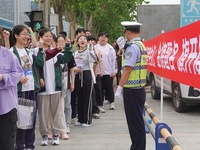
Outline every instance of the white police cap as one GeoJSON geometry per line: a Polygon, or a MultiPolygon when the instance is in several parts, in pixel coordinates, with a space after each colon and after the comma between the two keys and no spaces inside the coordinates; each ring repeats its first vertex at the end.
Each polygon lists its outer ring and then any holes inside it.
{"type": "Polygon", "coordinates": [[[133,28],[140,28],[141,25],[142,27],[142,23],[131,21],[125,21],[121,22],[121,26],[122,24],[124,27],[124,28],[128,29],[133,28]]]}

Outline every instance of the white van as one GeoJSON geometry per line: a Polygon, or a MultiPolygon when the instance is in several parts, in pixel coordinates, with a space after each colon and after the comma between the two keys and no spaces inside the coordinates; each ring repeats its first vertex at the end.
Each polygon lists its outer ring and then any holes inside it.
{"type": "MultiPolygon", "coordinates": [[[[175,111],[180,112],[184,112],[188,111],[189,106],[196,105],[200,103],[200,89],[197,89],[187,85],[175,82],[171,80],[164,78],[163,79],[163,92],[168,95],[171,95],[172,97],[173,104],[175,111]]],[[[150,84],[151,90],[151,95],[153,99],[160,99],[160,93],[161,81],[161,77],[151,72],[149,72],[148,76],[150,84]]]]}

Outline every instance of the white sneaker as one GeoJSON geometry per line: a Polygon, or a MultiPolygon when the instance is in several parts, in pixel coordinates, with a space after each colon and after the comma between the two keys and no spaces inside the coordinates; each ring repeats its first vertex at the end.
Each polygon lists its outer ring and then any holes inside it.
{"type": "Polygon", "coordinates": [[[110,110],[115,110],[114,102],[110,104],[110,110]]]}
{"type": "Polygon", "coordinates": [[[105,113],[107,111],[104,109],[100,106],[98,106],[100,113],[105,113]]]}
{"type": "Polygon", "coordinates": [[[100,115],[97,113],[93,114],[92,113],[92,117],[95,119],[100,119],[100,115]]]}
{"type": "Polygon", "coordinates": [[[83,123],[82,126],[83,127],[89,127],[93,124],[87,124],[83,123]]]}
{"type": "Polygon", "coordinates": [[[49,136],[45,135],[42,137],[41,146],[47,146],[48,144],[48,137],[49,136]]]}
{"type": "Polygon", "coordinates": [[[70,132],[70,127],[68,125],[66,128],[67,134],[71,133],[70,132]]]}
{"type": "Polygon", "coordinates": [[[77,121],[75,124],[77,126],[81,126],[83,124],[77,121]]]}
{"type": "Polygon", "coordinates": [[[60,144],[59,137],[58,135],[54,135],[53,138],[52,145],[59,145],[60,144]]]}

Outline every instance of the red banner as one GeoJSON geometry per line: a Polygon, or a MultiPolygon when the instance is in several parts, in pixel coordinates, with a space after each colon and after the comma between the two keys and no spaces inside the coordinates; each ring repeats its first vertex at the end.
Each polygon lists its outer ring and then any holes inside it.
{"type": "Polygon", "coordinates": [[[145,46],[146,46],[148,55],[148,70],[163,77],[170,79],[177,82],[196,87],[196,88],[200,88],[200,28],[199,30],[200,25],[200,21],[191,24],[173,31],[164,33],[157,37],[151,40],[147,41],[144,42],[145,46]]]}

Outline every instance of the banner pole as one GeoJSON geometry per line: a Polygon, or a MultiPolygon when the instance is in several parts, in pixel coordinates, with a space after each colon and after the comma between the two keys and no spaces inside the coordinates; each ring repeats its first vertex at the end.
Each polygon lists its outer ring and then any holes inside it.
{"type": "MultiPolygon", "coordinates": [[[[161,120],[163,123],[163,77],[161,77],[161,97],[160,110],[161,120]]],[[[162,30],[161,32],[163,35],[164,31],[164,30],[162,30]]]]}
{"type": "Polygon", "coordinates": [[[161,120],[163,123],[163,77],[161,77],[161,98],[160,109],[161,107],[160,112],[161,116],[161,120]]]}

